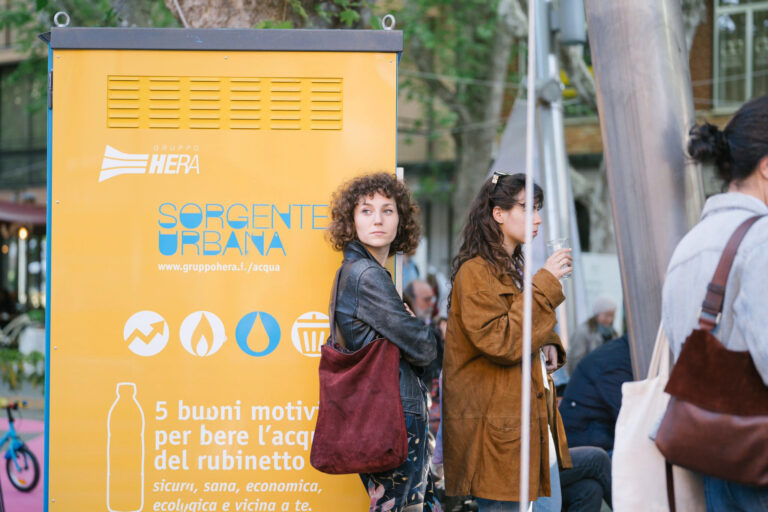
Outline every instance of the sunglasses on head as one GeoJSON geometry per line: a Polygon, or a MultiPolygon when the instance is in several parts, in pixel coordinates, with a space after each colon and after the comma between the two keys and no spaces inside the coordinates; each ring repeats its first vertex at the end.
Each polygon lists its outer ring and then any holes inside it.
{"type": "Polygon", "coordinates": [[[509,173],[504,172],[500,172],[496,171],[498,172],[494,172],[491,181],[494,187],[493,186],[494,191],[497,185],[501,177],[508,176],[511,174],[509,173]]]}

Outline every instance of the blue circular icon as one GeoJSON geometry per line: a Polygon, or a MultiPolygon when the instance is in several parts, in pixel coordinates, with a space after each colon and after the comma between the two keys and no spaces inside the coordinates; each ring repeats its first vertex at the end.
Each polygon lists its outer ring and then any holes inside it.
{"type": "Polygon", "coordinates": [[[244,316],[238,323],[235,334],[236,340],[239,347],[247,354],[251,356],[258,357],[266,356],[274,351],[277,347],[279,343],[281,335],[280,326],[274,317],[264,312],[251,312],[244,316]],[[250,336],[257,318],[261,319],[261,325],[266,333],[268,339],[268,343],[265,349],[258,351],[252,350],[248,344],[248,337],[250,336]]]}

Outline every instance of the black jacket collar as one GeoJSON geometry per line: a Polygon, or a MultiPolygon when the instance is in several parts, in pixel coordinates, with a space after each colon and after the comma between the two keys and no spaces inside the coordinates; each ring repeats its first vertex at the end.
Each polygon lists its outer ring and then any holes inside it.
{"type": "Polygon", "coordinates": [[[380,264],[358,240],[354,240],[356,241],[351,242],[344,248],[343,252],[344,256],[344,260],[353,261],[360,259],[369,259],[375,262],[380,265],[380,264]]]}

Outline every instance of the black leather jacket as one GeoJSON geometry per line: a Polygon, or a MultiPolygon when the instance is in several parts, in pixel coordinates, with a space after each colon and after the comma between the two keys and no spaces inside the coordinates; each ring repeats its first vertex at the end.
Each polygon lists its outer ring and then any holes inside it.
{"type": "Polygon", "coordinates": [[[394,285],[390,274],[358,241],[349,244],[344,250],[344,255],[337,293],[336,312],[336,321],[348,349],[355,350],[380,337],[386,338],[400,348],[400,393],[404,412],[426,416],[425,386],[417,376],[414,367],[425,367],[436,357],[437,340],[432,330],[422,322],[408,313],[394,285]]]}

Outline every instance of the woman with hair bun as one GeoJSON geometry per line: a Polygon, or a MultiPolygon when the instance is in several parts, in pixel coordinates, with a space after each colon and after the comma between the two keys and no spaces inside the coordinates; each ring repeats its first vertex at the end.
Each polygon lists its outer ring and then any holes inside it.
{"type": "MultiPolygon", "coordinates": [[[[683,342],[698,324],[700,308],[728,239],[743,221],[756,215],[768,215],[768,95],[751,100],[740,108],[722,131],[707,122],[691,129],[688,147],[689,156],[700,163],[714,163],[718,176],[723,180],[725,192],[711,197],[706,201],[700,221],[678,244],[671,259],[663,289],[662,320],[675,357],[679,356],[683,342]]],[[[765,278],[768,268],[768,219],[760,219],[749,230],[738,249],[726,287],[722,312],[716,336],[727,349],[734,351],[748,351],[763,382],[768,385],[768,291],[765,278]]],[[[768,487],[753,487],[704,475],[707,511],[735,510],[768,511],[768,487]]],[[[756,458],[767,454],[754,454],[756,458]]]]}
{"type": "Polygon", "coordinates": [[[337,289],[335,319],[345,347],[354,352],[378,338],[385,338],[400,349],[399,390],[408,437],[408,456],[402,465],[389,471],[359,474],[370,497],[370,512],[403,512],[440,511],[440,505],[435,497],[429,468],[427,390],[417,374],[436,357],[437,339],[433,331],[407,309],[397,292],[390,274],[384,266],[388,257],[399,251],[410,253],[418,246],[420,229],[417,207],[405,185],[392,174],[376,173],[357,177],[343,184],[332,197],[329,239],[334,248],[343,252],[343,260],[337,289]]]}

